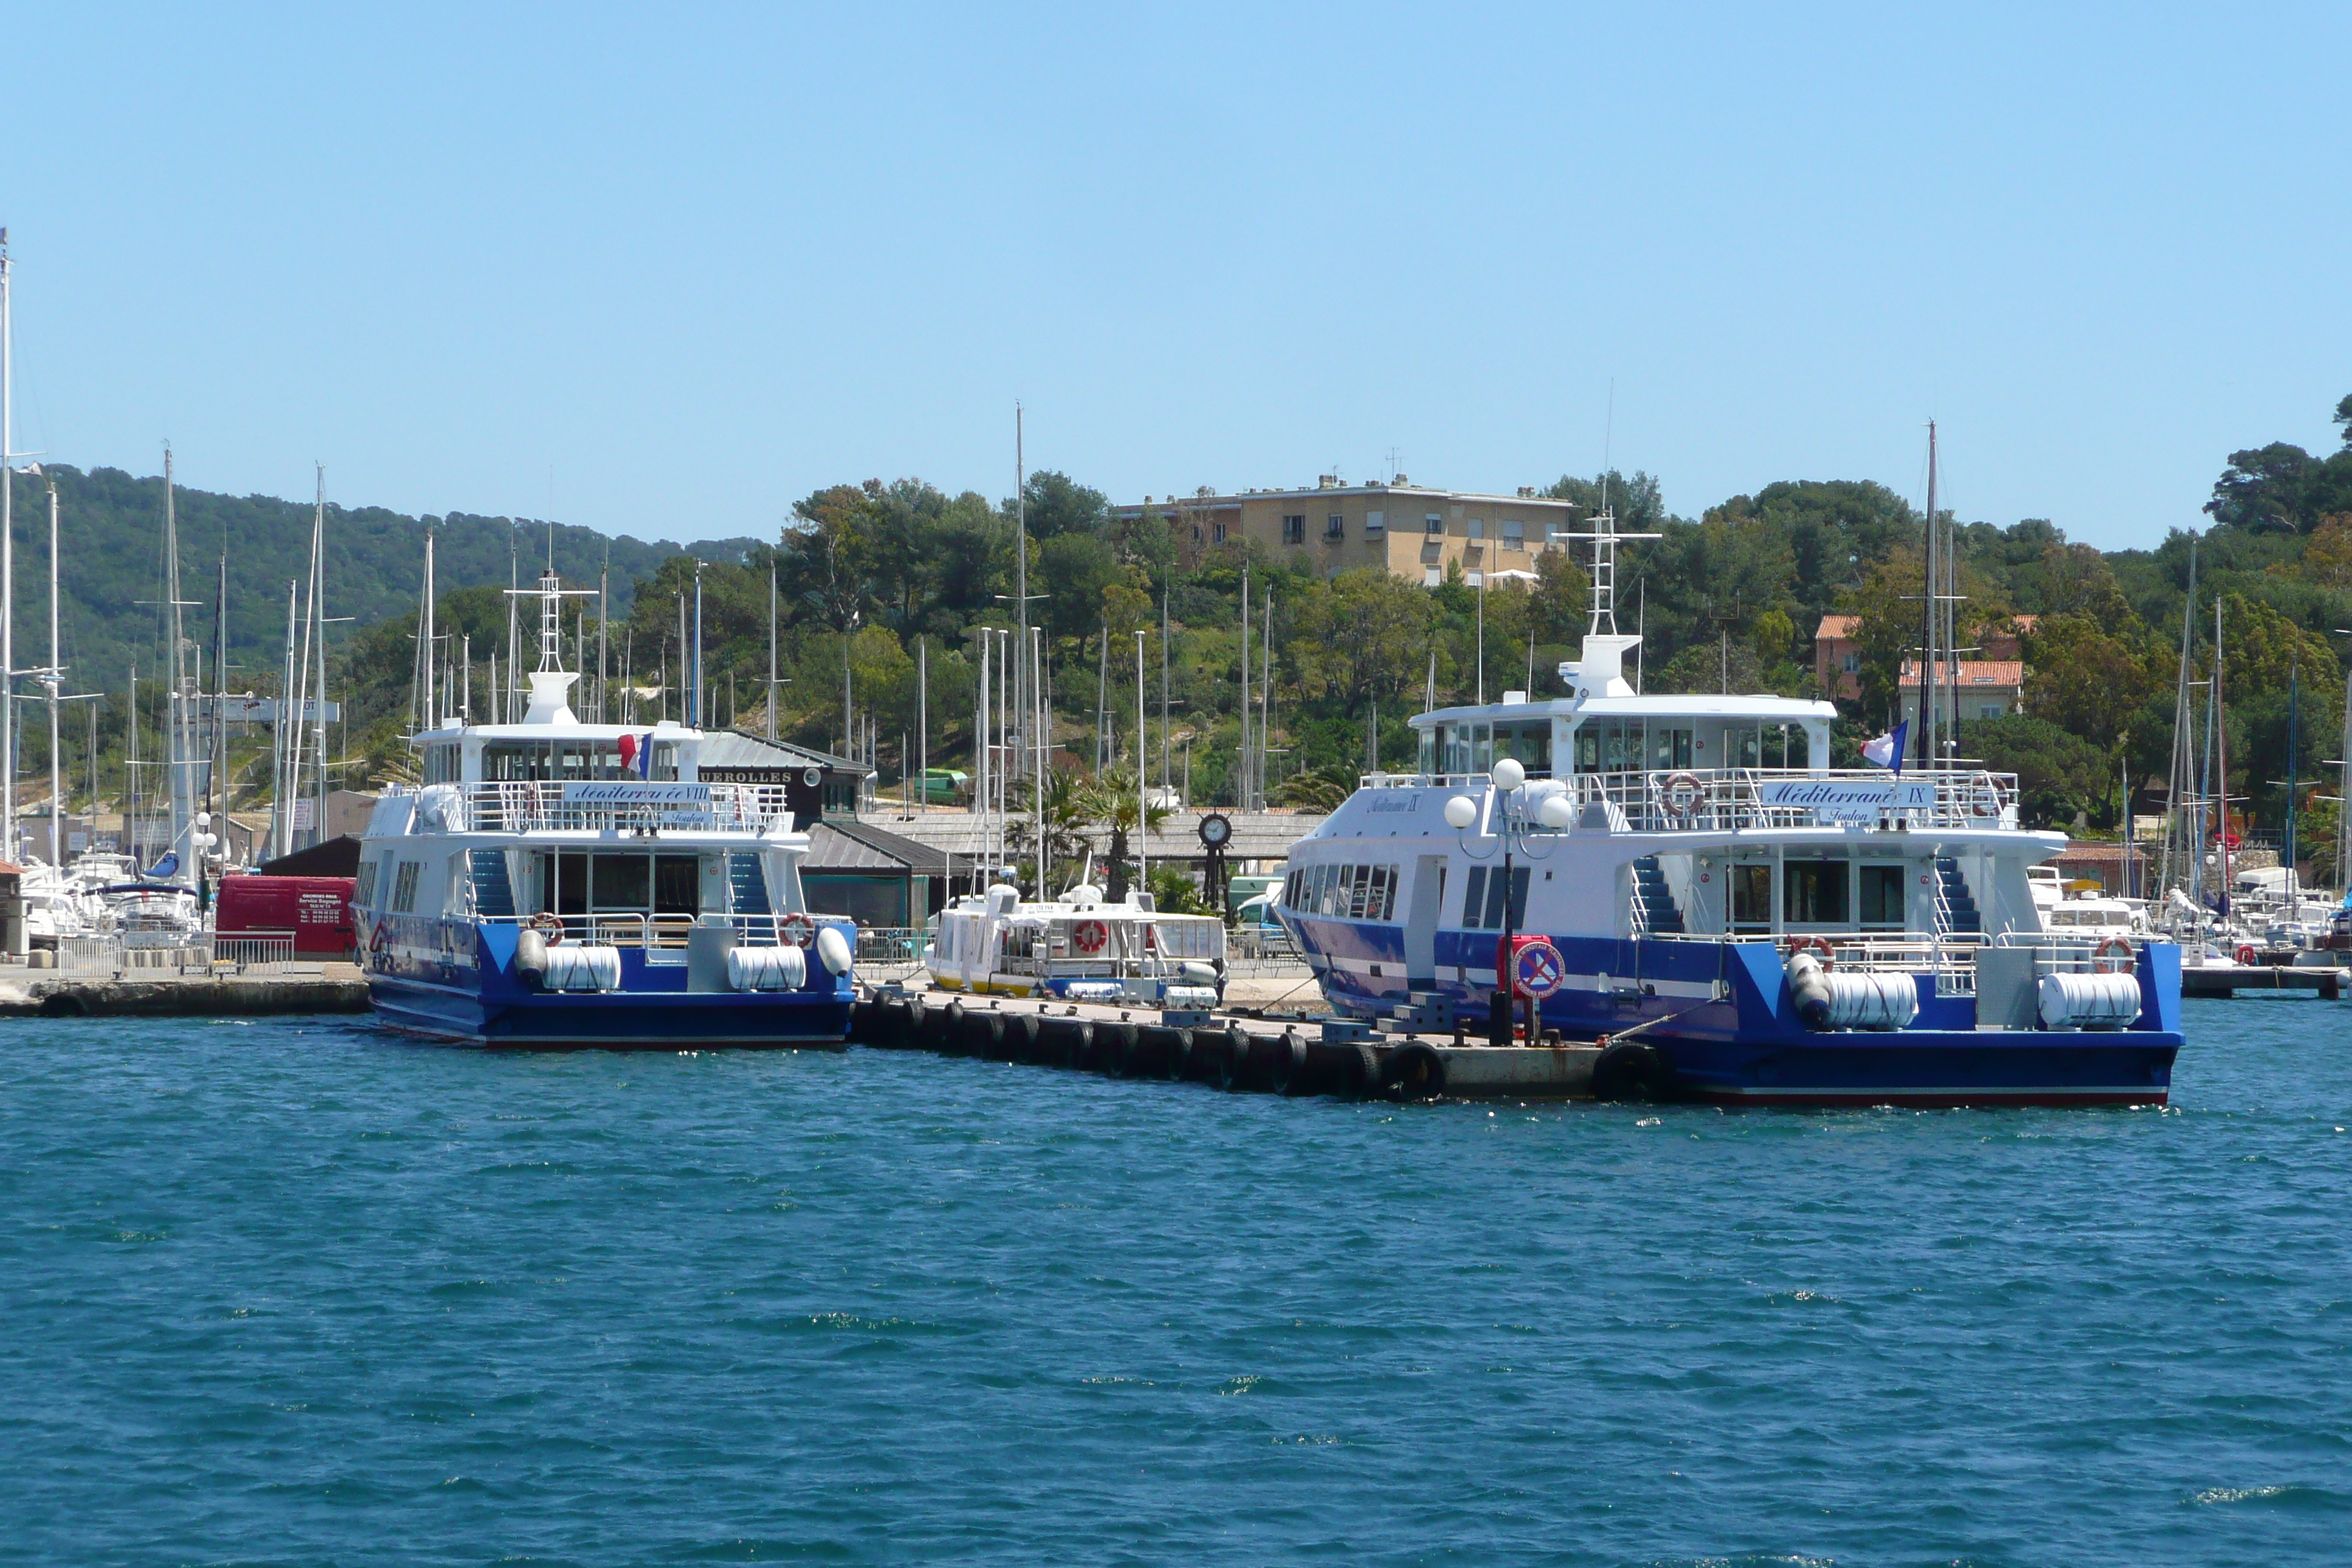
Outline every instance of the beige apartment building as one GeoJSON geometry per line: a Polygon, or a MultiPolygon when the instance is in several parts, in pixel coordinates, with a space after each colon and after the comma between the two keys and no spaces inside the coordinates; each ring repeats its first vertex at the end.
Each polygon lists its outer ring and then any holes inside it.
{"type": "Polygon", "coordinates": [[[1509,497],[1444,490],[1416,486],[1402,474],[1386,483],[1348,485],[1324,475],[1313,489],[1244,490],[1234,494],[1146,497],[1141,504],[1116,509],[1130,520],[1150,507],[1170,521],[1187,559],[1236,537],[1258,542],[1281,554],[1305,556],[1327,577],[1346,570],[1376,566],[1426,586],[1439,585],[1456,563],[1469,585],[1479,585],[1487,574],[1533,573],[1540,552],[1567,545],[1551,543],[1553,534],[1574,528],[1577,508],[1525,488],[1509,497]]]}

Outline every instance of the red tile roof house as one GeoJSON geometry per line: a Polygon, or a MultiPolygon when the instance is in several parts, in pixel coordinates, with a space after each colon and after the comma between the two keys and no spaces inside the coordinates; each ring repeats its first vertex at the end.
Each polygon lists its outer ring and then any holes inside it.
{"type": "MultiPolygon", "coordinates": [[[[2038,617],[2026,614],[2013,617],[2003,629],[1985,633],[1977,658],[1960,660],[1958,670],[1962,721],[1996,717],[2022,710],[2020,638],[2032,633],[2038,617]]],[[[1859,700],[1860,653],[1857,637],[1860,617],[1848,615],[1824,615],[1816,634],[1815,658],[1817,681],[1823,695],[1841,700],[1859,700]]],[[[1919,672],[1916,659],[1906,659],[1901,674],[1905,718],[1915,716],[1918,708],[1919,672]]]]}

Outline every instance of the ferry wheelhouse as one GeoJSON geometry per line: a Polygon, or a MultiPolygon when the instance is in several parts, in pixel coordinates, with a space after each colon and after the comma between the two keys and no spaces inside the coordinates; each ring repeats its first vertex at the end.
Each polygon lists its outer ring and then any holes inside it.
{"type": "Polygon", "coordinates": [[[1559,667],[1569,696],[1442,710],[1420,715],[1418,771],[1372,776],[1291,854],[1279,911],[1341,1019],[1467,1031],[1494,1039],[1608,1041],[1596,1082],[1669,1097],[1749,1102],[1935,1105],[2163,1103],[2180,1037],[2179,948],[2126,935],[2048,928],[2027,872],[2064,847],[2063,835],[2021,828],[2015,777],[1966,765],[1843,770],[1828,767],[1832,705],[1767,696],[1638,696],[1623,669],[1638,637],[1617,635],[1598,614],[1579,661],[1559,667]]]}
{"type": "Polygon", "coordinates": [[[352,911],[375,1009],[389,1023],[438,1037],[492,1045],[680,1047],[709,1045],[837,1047],[845,1041],[854,994],[855,925],[806,912],[799,874],[808,837],[796,829],[782,787],[699,782],[700,731],[666,721],[649,729],[581,723],[567,704],[576,674],[557,668],[558,584],[552,573],[541,578],[541,658],[520,722],[486,726],[447,721],[418,736],[424,782],[385,793],[364,834],[352,911]]]}

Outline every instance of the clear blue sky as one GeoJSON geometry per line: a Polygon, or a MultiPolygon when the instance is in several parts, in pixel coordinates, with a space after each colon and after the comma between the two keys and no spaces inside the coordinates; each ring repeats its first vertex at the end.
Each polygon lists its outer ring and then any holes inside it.
{"type": "Polygon", "coordinates": [[[10,97],[0,192],[18,264],[18,447],[152,473],[167,436],[190,485],[307,496],[315,457],[343,502],[537,515],[667,539],[772,531],[794,499],[826,482],[905,476],[1009,494],[1013,400],[1026,403],[1031,466],[1059,468],[1114,496],[1375,476],[1391,450],[1418,482],[1496,489],[1599,468],[1613,378],[1615,461],[1658,473],[1677,512],[1784,478],[1873,478],[1918,498],[1925,419],[1943,422],[1948,500],[1965,519],[2043,515],[2101,546],[2145,544],[2191,525],[2229,450],[2280,438],[2330,447],[2329,412],[2352,384],[2352,221],[2344,105],[2352,12],[2326,9],[1708,9],[1047,10],[381,7],[378,14],[15,5],[0,15],[10,97]]]}

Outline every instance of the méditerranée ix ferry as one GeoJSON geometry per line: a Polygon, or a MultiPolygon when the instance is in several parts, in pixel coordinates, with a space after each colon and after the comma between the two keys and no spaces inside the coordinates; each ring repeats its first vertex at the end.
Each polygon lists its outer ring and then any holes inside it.
{"type": "Polygon", "coordinates": [[[2063,835],[2020,828],[2015,777],[1969,766],[1828,768],[1832,704],[1769,696],[1637,695],[1623,668],[1639,638],[1615,633],[1605,563],[1596,565],[1594,618],[1577,661],[1560,666],[1568,697],[1438,710],[1420,715],[1417,772],[1373,775],[1292,852],[1279,910],[1339,1017],[1492,1038],[1603,1042],[1593,1081],[1598,1093],[1759,1104],[2039,1105],[2164,1104],[2181,1034],[2179,949],[2171,943],[2044,930],[2026,869],[2063,849],[2063,835]]]}
{"type": "Polygon", "coordinates": [[[520,722],[483,726],[445,721],[419,735],[423,784],[385,793],[365,831],[352,909],[373,1005],[385,1022],[433,1036],[487,1045],[678,1048],[703,1046],[839,1047],[845,1040],[854,996],[855,924],[806,912],[798,869],[808,849],[778,786],[698,782],[699,731],[666,722],[649,730],[579,722],[567,702],[577,674],[559,668],[557,577],[541,577],[541,657],[520,722]]]}

